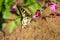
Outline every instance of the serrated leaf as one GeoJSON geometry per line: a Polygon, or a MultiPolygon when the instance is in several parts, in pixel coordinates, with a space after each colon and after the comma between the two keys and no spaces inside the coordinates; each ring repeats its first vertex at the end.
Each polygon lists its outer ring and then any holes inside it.
{"type": "Polygon", "coordinates": [[[10,33],[12,33],[15,27],[15,22],[13,20],[12,23],[11,21],[9,25],[10,27],[10,33]]]}

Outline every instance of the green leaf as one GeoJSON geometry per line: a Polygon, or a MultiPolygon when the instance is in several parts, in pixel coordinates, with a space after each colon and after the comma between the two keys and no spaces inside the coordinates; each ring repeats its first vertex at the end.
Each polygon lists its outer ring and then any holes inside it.
{"type": "Polygon", "coordinates": [[[15,27],[15,22],[13,20],[12,23],[11,21],[9,25],[10,27],[10,33],[12,33],[15,27]]]}
{"type": "Polygon", "coordinates": [[[35,0],[24,0],[24,1],[23,5],[26,6],[33,4],[37,1],[35,0]]]}
{"type": "Polygon", "coordinates": [[[36,3],[35,3],[34,7],[38,10],[40,10],[42,8],[40,4],[36,3]]]}
{"type": "Polygon", "coordinates": [[[0,0],[0,12],[2,10],[2,6],[3,0],[0,0]]]}
{"type": "Polygon", "coordinates": [[[7,4],[9,1],[10,0],[5,0],[5,4],[7,4]]]}
{"type": "Polygon", "coordinates": [[[40,4],[36,3],[33,5],[28,7],[31,13],[33,14],[37,11],[35,10],[40,10],[42,8],[40,4]]]}
{"type": "Polygon", "coordinates": [[[4,0],[0,0],[0,7],[2,5],[3,1],[4,0]]]}
{"type": "Polygon", "coordinates": [[[3,4],[8,5],[13,5],[11,4],[15,1],[13,0],[5,0],[5,3],[3,4]]]}
{"type": "Polygon", "coordinates": [[[2,9],[2,7],[0,7],[0,12],[2,9]]]}
{"type": "Polygon", "coordinates": [[[3,13],[3,18],[9,18],[10,14],[10,8],[11,7],[7,6],[5,11],[3,13]]]}
{"type": "Polygon", "coordinates": [[[20,18],[19,18],[15,20],[15,23],[18,25],[21,23],[20,18]]]}
{"type": "Polygon", "coordinates": [[[56,2],[56,0],[51,0],[54,2],[56,2]]]}

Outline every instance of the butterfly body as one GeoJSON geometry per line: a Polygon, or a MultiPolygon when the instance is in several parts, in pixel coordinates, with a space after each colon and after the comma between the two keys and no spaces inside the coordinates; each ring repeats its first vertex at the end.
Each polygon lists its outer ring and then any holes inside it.
{"type": "Polygon", "coordinates": [[[25,7],[20,7],[18,10],[20,11],[20,15],[22,28],[25,28],[27,24],[28,25],[30,23],[31,19],[31,15],[27,14],[29,13],[23,8],[25,7]]]}

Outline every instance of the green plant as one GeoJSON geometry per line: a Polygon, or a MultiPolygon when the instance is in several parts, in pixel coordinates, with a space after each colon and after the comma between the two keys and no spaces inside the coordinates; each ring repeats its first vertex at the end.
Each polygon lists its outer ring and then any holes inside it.
{"type": "MultiPolygon", "coordinates": [[[[14,3],[14,0],[0,0],[0,14],[2,14],[2,17],[3,19],[8,19],[10,15],[10,11],[11,11],[11,5],[14,3]]],[[[13,25],[10,25],[10,30],[12,30],[15,24],[14,24],[14,22],[13,23],[9,23],[13,25]]],[[[5,25],[7,24],[3,23],[4,25],[2,25],[3,26],[2,29],[4,29],[6,26],[5,25]],[[5,27],[4,27],[5,26],[5,27]]]]}
{"type": "MultiPolygon", "coordinates": [[[[9,16],[10,16],[11,6],[15,2],[15,0],[0,0],[0,11],[1,13],[0,14],[3,14],[3,19],[9,19],[9,16]]],[[[30,11],[32,14],[34,14],[36,10],[40,10],[42,8],[40,4],[36,2],[36,0],[24,0],[23,4],[20,6],[29,8],[30,11]]],[[[21,20],[20,16],[16,16],[16,18],[14,18],[14,20],[10,22],[10,26],[9,27],[10,27],[10,32],[12,32],[15,27],[16,24],[18,25],[18,24],[20,24],[21,22],[20,20],[21,20]],[[15,23],[17,23],[15,24],[15,23]],[[19,17],[19,18],[18,17],[19,17]],[[18,19],[17,19],[18,18],[18,19]]],[[[4,24],[2,29],[6,28],[4,26],[6,26],[6,24],[4,23],[3,24],[4,24]]],[[[16,11],[17,11],[17,14],[20,14],[19,10],[17,9],[16,11]]],[[[21,10],[20,10],[21,11],[21,10]]]]}
{"type": "Polygon", "coordinates": [[[40,10],[42,7],[39,3],[38,4],[36,0],[24,0],[24,2],[22,6],[27,6],[27,7],[33,15],[36,11],[36,10],[40,10]]]}

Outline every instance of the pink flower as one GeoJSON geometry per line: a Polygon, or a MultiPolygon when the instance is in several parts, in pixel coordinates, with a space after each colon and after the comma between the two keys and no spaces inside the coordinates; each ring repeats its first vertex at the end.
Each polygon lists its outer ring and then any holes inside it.
{"type": "Polygon", "coordinates": [[[53,0],[48,0],[50,4],[50,10],[54,10],[53,11],[57,9],[58,8],[57,3],[52,1],[53,0]]]}
{"type": "Polygon", "coordinates": [[[13,5],[12,8],[13,11],[17,10],[16,9],[16,5],[13,5]]]}
{"type": "Polygon", "coordinates": [[[36,15],[32,15],[32,18],[36,18],[36,15]]]}
{"type": "Polygon", "coordinates": [[[39,19],[42,15],[42,11],[41,10],[37,10],[35,14],[39,19]]]}
{"type": "Polygon", "coordinates": [[[56,3],[54,3],[50,5],[50,10],[56,10],[58,7],[56,3]]]}
{"type": "Polygon", "coordinates": [[[32,14],[32,18],[37,18],[35,17],[41,18],[42,16],[42,10],[37,10],[33,16],[32,14]]]}

